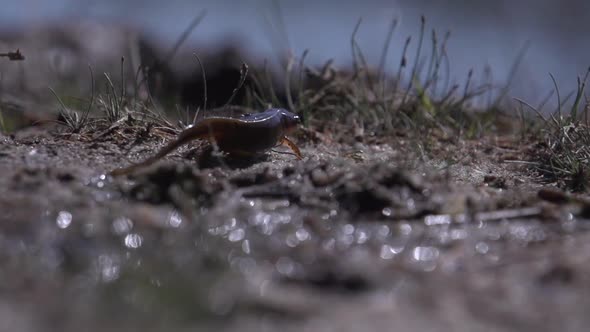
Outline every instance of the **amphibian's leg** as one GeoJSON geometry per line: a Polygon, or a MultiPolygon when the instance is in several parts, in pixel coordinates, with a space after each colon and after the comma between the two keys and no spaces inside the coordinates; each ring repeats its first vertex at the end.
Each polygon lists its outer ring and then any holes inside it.
{"type": "Polygon", "coordinates": [[[280,143],[287,146],[292,150],[299,160],[303,159],[302,158],[302,155],[300,150],[296,145],[295,143],[290,140],[286,137],[283,137],[280,143]]]}

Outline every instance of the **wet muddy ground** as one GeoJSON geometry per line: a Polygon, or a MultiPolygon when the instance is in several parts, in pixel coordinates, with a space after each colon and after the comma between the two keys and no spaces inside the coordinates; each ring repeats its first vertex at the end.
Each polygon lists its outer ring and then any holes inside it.
{"type": "Polygon", "coordinates": [[[426,155],[411,141],[400,137],[380,142],[339,143],[307,130],[297,138],[305,158],[301,162],[281,148],[248,162],[208,152],[198,143],[182,148],[151,167],[117,179],[105,174],[113,169],[147,157],[164,144],[163,136],[120,128],[100,136],[60,134],[44,129],[30,129],[11,136],[0,136],[0,257],[1,281],[0,318],[8,330],[17,331],[192,330],[263,331],[385,331],[584,331],[588,324],[590,243],[588,201],[548,189],[517,162],[526,148],[517,138],[486,139],[478,142],[434,142],[426,155]]]}

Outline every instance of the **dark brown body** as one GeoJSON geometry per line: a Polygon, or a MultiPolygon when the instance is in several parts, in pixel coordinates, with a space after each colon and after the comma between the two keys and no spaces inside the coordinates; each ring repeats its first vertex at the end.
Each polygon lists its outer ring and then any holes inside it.
{"type": "Polygon", "coordinates": [[[261,121],[251,121],[228,118],[209,118],[204,120],[195,126],[183,132],[179,138],[185,138],[191,140],[195,138],[206,139],[215,144],[223,151],[234,154],[255,154],[269,149],[277,145],[285,135],[285,131],[280,122],[279,116],[275,116],[261,121]]]}
{"type": "Polygon", "coordinates": [[[126,174],[140,167],[148,166],[179,147],[196,139],[206,139],[223,151],[236,155],[251,155],[265,151],[285,142],[301,159],[300,151],[284,136],[296,128],[299,121],[298,116],[283,109],[270,109],[264,112],[251,115],[245,115],[238,118],[216,117],[207,118],[180,133],[178,138],[164,147],[155,155],[140,163],[124,168],[114,170],[110,175],[119,175],[126,174]]]}

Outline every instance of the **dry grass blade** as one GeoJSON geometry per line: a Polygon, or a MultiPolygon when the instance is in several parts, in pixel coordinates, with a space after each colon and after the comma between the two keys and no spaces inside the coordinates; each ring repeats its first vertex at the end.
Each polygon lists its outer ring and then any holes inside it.
{"type": "Polygon", "coordinates": [[[278,0],[270,0],[270,3],[263,6],[269,10],[263,12],[263,19],[266,25],[263,30],[267,32],[268,37],[277,57],[278,62],[283,69],[286,68],[287,62],[291,54],[292,49],[290,44],[289,37],[283,18],[282,8],[278,0]]]}
{"type": "Polygon", "coordinates": [[[94,75],[92,67],[89,64],[88,66],[90,74],[91,84],[91,98],[88,106],[81,119],[84,124],[86,124],[88,120],[95,98],[95,82],[94,75]]]}
{"type": "Polygon", "coordinates": [[[403,71],[406,67],[407,63],[406,55],[410,44],[411,42],[411,36],[408,36],[405,42],[401,57],[401,58],[396,77],[394,77],[394,83],[393,90],[394,98],[392,98],[392,109],[394,109],[394,105],[397,100],[396,101],[395,95],[397,95],[398,91],[399,84],[402,78],[403,71]]]}
{"type": "Polygon", "coordinates": [[[436,68],[438,45],[438,41],[436,31],[432,28],[431,35],[431,42],[432,46],[431,47],[431,52],[430,59],[427,72],[426,73],[426,79],[424,85],[424,90],[428,89],[428,86],[432,80],[434,80],[435,73],[436,68]]]}
{"type": "Polygon", "coordinates": [[[425,27],[426,21],[425,16],[421,16],[421,23],[418,43],[415,57],[410,79],[403,98],[401,104],[402,109],[406,105],[408,95],[412,89],[415,80],[418,80],[417,74],[423,42],[425,31],[425,27]]]}
{"type": "MultiPolygon", "coordinates": [[[[207,16],[207,10],[202,10],[191,22],[179,37],[169,51],[164,56],[163,60],[157,58],[150,64],[141,64],[138,68],[135,77],[135,91],[137,92],[142,85],[146,84],[149,77],[154,71],[158,71],[171,62],[180,47],[186,40],[190,34],[202,21],[207,16]],[[142,75],[140,80],[140,74],[142,75]]],[[[148,92],[151,100],[151,94],[148,87],[148,92]]]]}
{"type": "Polygon", "coordinates": [[[580,103],[584,94],[585,87],[588,77],[590,73],[590,68],[589,67],[582,81],[578,76],[577,83],[578,83],[578,87],[575,100],[570,113],[573,120],[577,119],[578,111],[580,103]]]}
{"type": "Polygon", "coordinates": [[[542,109],[543,110],[545,106],[553,96],[553,94],[556,92],[553,90],[551,90],[544,99],[540,102],[539,106],[537,106],[538,111],[542,113],[542,109]]]}
{"type": "Polygon", "coordinates": [[[301,100],[301,98],[303,90],[303,80],[304,66],[305,60],[309,52],[308,48],[303,53],[300,59],[299,64],[298,86],[297,90],[298,94],[298,100],[301,100]]]}
{"type": "Polygon", "coordinates": [[[172,59],[176,54],[181,45],[184,43],[192,31],[200,24],[207,14],[207,10],[204,9],[195,17],[183,32],[178,39],[171,49],[167,52],[165,58],[164,58],[167,62],[172,60],[172,59]]]}
{"type": "Polygon", "coordinates": [[[86,121],[83,120],[78,113],[69,109],[58,95],[53,88],[48,88],[55,97],[60,105],[61,109],[60,110],[60,115],[63,121],[56,121],[59,123],[68,127],[71,133],[79,133],[86,125],[86,121]]]}
{"type": "MultiPolygon", "coordinates": [[[[446,52],[446,47],[447,43],[450,38],[450,31],[447,31],[443,40],[440,47],[440,51],[437,49],[436,56],[433,71],[429,78],[424,85],[427,90],[432,83],[432,95],[438,97],[438,90],[439,74],[441,63],[446,52]]],[[[433,47],[435,47],[437,43],[436,36],[433,31],[433,47]]]]}
{"type": "Polygon", "coordinates": [[[392,19],[388,29],[381,55],[378,69],[379,81],[383,80],[385,73],[385,68],[389,50],[393,35],[398,24],[398,20],[394,17],[392,19]]]}
{"type": "Polygon", "coordinates": [[[242,63],[241,67],[240,68],[240,78],[238,84],[234,89],[231,96],[230,97],[224,105],[224,107],[230,105],[230,104],[233,100],[239,91],[243,86],[247,78],[248,74],[249,67],[246,63],[242,63]]]}
{"type": "Polygon", "coordinates": [[[295,62],[293,57],[290,57],[288,61],[286,69],[285,82],[285,92],[289,109],[294,112],[296,112],[295,106],[293,100],[291,90],[291,74],[293,70],[293,67],[295,62]]]}
{"type": "MultiPolygon", "coordinates": [[[[207,89],[207,81],[206,76],[205,69],[201,60],[199,56],[195,53],[193,53],[193,55],[196,59],[200,67],[202,73],[203,85],[203,104],[202,109],[204,113],[206,112],[207,102],[207,98],[208,94],[207,89]]],[[[193,125],[196,121],[196,120],[198,112],[197,112],[193,120],[193,125]]]]}
{"type": "Polygon", "coordinates": [[[521,99],[517,98],[512,98],[520,104],[526,106],[535,112],[538,117],[543,120],[543,121],[546,125],[548,122],[548,121],[542,114],[539,110],[525,101],[521,99]]]}
{"type": "Polygon", "coordinates": [[[563,120],[562,119],[562,113],[561,109],[562,105],[561,98],[558,85],[554,76],[550,73],[549,74],[549,75],[552,81],[553,82],[557,97],[558,104],[558,108],[557,113],[558,111],[559,121],[563,120]]]}
{"type": "Polygon", "coordinates": [[[274,86],[272,74],[268,64],[265,60],[264,65],[264,72],[266,81],[268,84],[268,88],[270,96],[271,103],[276,107],[280,107],[280,102],[275,89],[274,86]]]}
{"type": "Polygon", "coordinates": [[[498,108],[501,102],[506,98],[518,71],[522,62],[523,61],[530,46],[530,41],[527,41],[518,53],[516,58],[512,65],[506,82],[502,88],[496,99],[492,108],[498,108]]]}
{"type": "Polygon", "coordinates": [[[353,68],[353,72],[357,73],[359,70],[357,60],[355,56],[356,52],[355,43],[356,35],[359,29],[362,22],[362,18],[359,18],[353,30],[350,41],[351,53],[353,56],[353,64],[352,62],[353,68]]]}
{"type": "Polygon", "coordinates": [[[102,73],[106,80],[105,84],[106,86],[106,96],[99,98],[99,103],[103,106],[106,116],[106,120],[111,124],[117,122],[123,115],[124,100],[125,96],[118,96],[115,86],[112,81],[110,77],[107,73],[102,73]]]}

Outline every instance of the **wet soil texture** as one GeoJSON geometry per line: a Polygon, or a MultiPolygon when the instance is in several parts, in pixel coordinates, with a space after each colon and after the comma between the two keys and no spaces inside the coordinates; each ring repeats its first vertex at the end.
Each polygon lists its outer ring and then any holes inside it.
{"type": "Polygon", "coordinates": [[[54,134],[40,129],[12,136],[0,136],[0,290],[0,318],[10,331],[140,330],[315,331],[582,331],[588,326],[590,241],[588,230],[588,201],[546,188],[507,161],[517,148],[493,141],[436,145],[441,149],[456,149],[454,160],[422,157],[408,142],[346,144],[321,140],[298,139],[305,157],[300,161],[280,148],[250,160],[238,160],[210,151],[198,143],[184,147],[152,166],[123,177],[112,178],[107,172],[152,155],[167,139],[120,128],[100,136],[54,134]]]}

